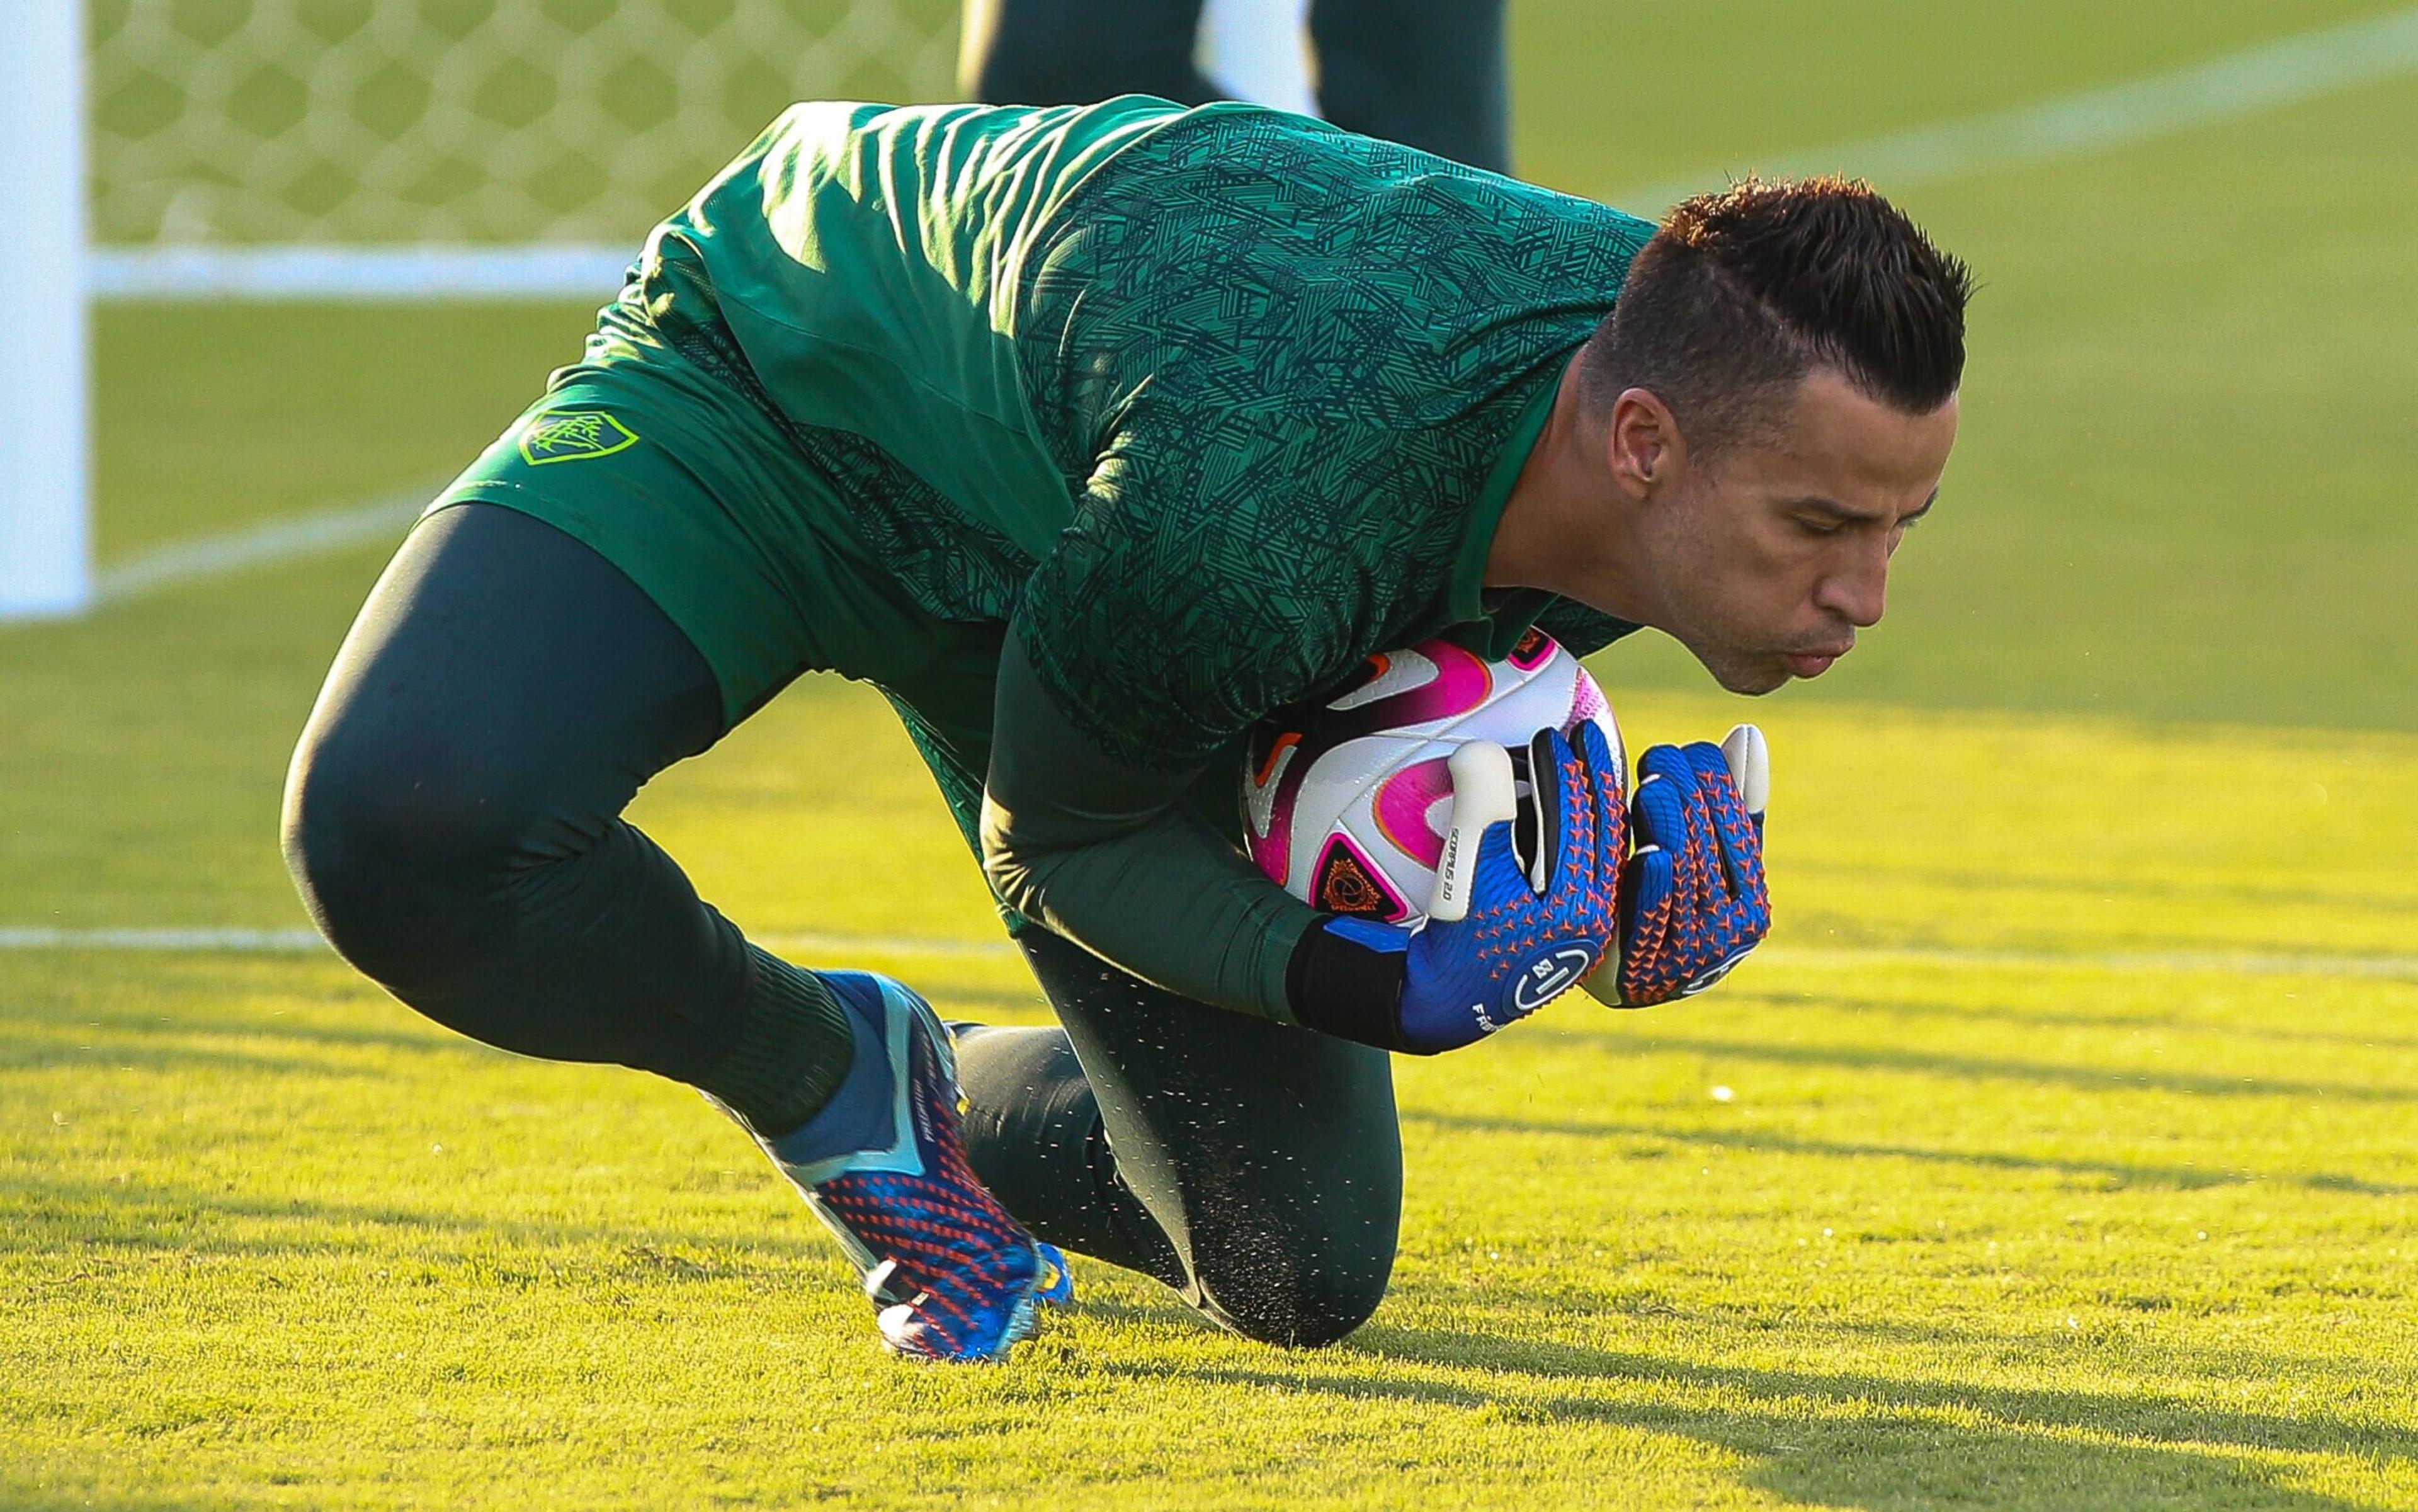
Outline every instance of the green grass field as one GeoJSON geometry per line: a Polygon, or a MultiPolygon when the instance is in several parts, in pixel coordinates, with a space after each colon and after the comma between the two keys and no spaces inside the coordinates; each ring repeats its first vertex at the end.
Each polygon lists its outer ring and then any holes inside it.
{"type": "MultiPolygon", "coordinates": [[[[1823,682],[1752,707],[1716,695],[1667,649],[1621,648],[1597,664],[1636,744],[1759,719],[1775,746],[1773,945],[1712,996],[1632,1016],[1575,1000],[1468,1054],[1400,1066],[1410,1191],[1396,1289],[1372,1323],[1338,1348],[1293,1355],[1212,1335],[1148,1282],[1079,1260],[1083,1303],[1000,1370],[911,1369],[881,1357],[837,1254],[737,1135],[682,1089],[625,1073],[530,1063],[446,1035],[321,955],[0,949],[0,1504],[126,1507],[529,1505],[2267,1507],[2418,1507],[2418,80],[2407,76],[2120,149],[1922,184],[1906,202],[1982,272],[1965,436],[1939,511],[1903,551],[1890,622],[1823,682]]],[[[379,549],[161,592],[71,625],[0,630],[0,928],[299,925],[273,843],[283,761],[379,549]]],[[[1971,6],[1525,2],[1516,7],[1523,155],[1536,177],[1597,193],[2132,77],[2386,7],[2326,0],[1971,6]]],[[[100,321],[104,557],[441,480],[511,417],[587,324],[577,307],[113,309],[100,321]]],[[[956,1016],[1043,1021],[936,795],[875,695],[813,680],[642,799],[642,816],[725,909],[759,935],[941,937],[972,951],[846,959],[904,973],[956,1016]]]]}

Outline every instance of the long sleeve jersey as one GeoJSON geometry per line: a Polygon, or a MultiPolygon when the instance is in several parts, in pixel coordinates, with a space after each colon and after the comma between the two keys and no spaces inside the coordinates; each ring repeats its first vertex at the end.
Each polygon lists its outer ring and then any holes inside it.
{"type": "MultiPolygon", "coordinates": [[[[988,710],[910,710],[911,728],[958,730],[946,754],[982,785],[941,774],[1003,902],[1145,979],[1228,1007],[1284,1017],[1284,961],[1314,915],[1255,872],[1190,791],[1232,791],[1246,731],[1275,710],[1334,687],[1370,653],[1445,633],[1497,656],[1535,623],[1584,654],[1632,627],[1538,591],[1485,592],[1480,581],[1496,525],[1572,354],[1609,311],[1650,224],[1615,210],[1280,112],[1127,99],[1049,111],[814,103],[791,109],[653,237],[626,303],[681,350],[772,416],[825,476],[870,560],[936,625],[996,628],[997,676],[967,680],[988,710]]],[[[830,505],[768,499],[767,512],[830,505]]],[[[780,520],[743,523],[778,540],[780,520]]]]}

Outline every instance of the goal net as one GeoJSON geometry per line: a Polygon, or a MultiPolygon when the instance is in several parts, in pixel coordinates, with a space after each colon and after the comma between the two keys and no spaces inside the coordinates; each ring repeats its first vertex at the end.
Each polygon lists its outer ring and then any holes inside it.
{"type": "Polygon", "coordinates": [[[138,294],[543,292],[551,282],[592,292],[598,268],[619,258],[788,102],[814,97],[919,101],[950,98],[958,0],[86,0],[89,221],[97,295],[138,294]]]}
{"type": "MultiPolygon", "coordinates": [[[[87,302],[105,299],[597,298],[614,288],[641,237],[790,101],[822,97],[906,102],[952,99],[961,0],[18,0],[0,35],[0,220],[45,229],[17,249],[19,344],[44,354],[45,378],[0,407],[0,620],[82,613],[95,602],[86,389],[87,302]]],[[[1306,109],[1300,0],[1207,0],[1201,52],[1212,72],[1248,98],[1306,109]]]]}

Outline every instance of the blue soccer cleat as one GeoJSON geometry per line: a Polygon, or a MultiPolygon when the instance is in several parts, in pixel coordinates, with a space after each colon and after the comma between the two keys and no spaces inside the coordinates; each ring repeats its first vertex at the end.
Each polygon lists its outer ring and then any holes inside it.
{"type": "Polygon", "coordinates": [[[1073,1276],[1064,1256],[1056,1246],[1046,1242],[1035,1241],[1041,1262],[1041,1282],[1035,1293],[1035,1302],[1045,1306],[1064,1306],[1071,1303],[1074,1295],[1073,1276]]]}
{"type": "Polygon", "coordinates": [[[902,1355],[947,1361],[996,1361],[1033,1330],[1036,1306],[1048,1291],[1071,1292],[1062,1257],[1044,1250],[983,1185],[968,1163],[960,1133],[961,1100],[951,1041],[942,1024],[923,999],[895,981],[869,973],[832,972],[821,978],[853,1010],[880,1024],[895,1087],[885,1146],[814,1160],[785,1159],[787,1138],[760,1141],[848,1253],[879,1311],[879,1326],[886,1347],[902,1355]]]}

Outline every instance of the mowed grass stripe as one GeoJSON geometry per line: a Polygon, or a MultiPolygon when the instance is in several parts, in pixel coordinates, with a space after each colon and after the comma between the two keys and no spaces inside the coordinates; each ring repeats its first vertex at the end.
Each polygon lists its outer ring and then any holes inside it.
{"type": "MultiPolygon", "coordinates": [[[[1850,141],[1812,150],[1785,149],[1747,165],[1771,176],[1845,172],[1890,190],[1992,169],[2026,165],[2180,133],[2366,84],[2418,73],[2418,7],[2299,35],[2161,74],[1899,132],[1850,141]]],[[[1725,181],[1722,172],[1703,172],[1616,197],[1616,204],[1657,209],[1725,181]]]]}
{"type": "MultiPolygon", "coordinates": [[[[1772,968],[1848,970],[1892,965],[1996,970],[2054,970],[2110,972],[2361,978],[2418,983],[2418,955],[2282,954],[2229,951],[2031,952],[1930,946],[1808,947],[1770,946],[1756,953],[1752,964],[1772,968]]],[[[191,927],[69,928],[0,925],[0,951],[272,955],[316,955],[328,949],[322,938],[310,930],[191,927]]],[[[751,937],[766,949],[802,956],[845,958],[858,956],[1014,958],[1018,953],[1012,941],[771,930],[751,937]]]]}
{"type": "MultiPolygon", "coordinates": [[[[1841,1030],[1782,1000],[1726,1002],[1736,1048],[1631,1014],[1509,1037],[1476,1055],[1400,1067],[1412,1194],[1393,1293],[1372,1325],[1339,1349],[1285,1354],[1217,1336],[1139,1278],[1078,1260],[1085,1301],[1002,1372],[901,1370],[865,1341],[865,1307],[834,1251],[734,1132],[679,1087],[603,1068],[551,1066],[477,1049],[411,1019],[332,963],[114,961],[89,974],[15,986],[25,1006],[0,1033],[0,1269],[19,1309],[0,1336],[0,1501],[49,1504],[140,1484],[180,1504],[617,1504],[643,1483],[653,1501],[1032,1505],[1036,1484],[1084,1505],[1766,1505],[2332,1508],[2405,1505],[2418,1480],[2403,1419],[2396,1238],[2418,1186],[2407,1142],[2418,1100],[2149,1088],[2048,1060],[2027,1023],[1841,1030]]],[[[2257,1065],[2313,1082],[2325,1052],[2260,1046],[2199,1068],[2257,1065]]]]}

